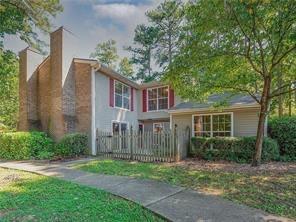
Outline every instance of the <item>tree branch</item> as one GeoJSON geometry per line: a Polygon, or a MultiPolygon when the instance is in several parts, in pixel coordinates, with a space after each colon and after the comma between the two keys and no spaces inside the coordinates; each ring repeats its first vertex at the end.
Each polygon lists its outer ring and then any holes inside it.
{"type": "Polygon", "coordinates": [[[296,87],[294,88],[293,88],[289,90],[277,93],[270,96],[269,95],[269,99],[271,99],[278,96],[288,93],[293,92],[295,91],[296,93],[296,87]]]}
{"type": "MultiPolygon", "coordinates": [[[[271,93],[271,97],[274,97],[272,96],[279,94],[277,93],[281,93],[281,90],[289,86],[292,87],[290,86],[295,85],[295,89],[296,87],[296,81],[292,82],[290,82],[286,84],[283,85],[275,90],[271,93]]],[[[289,90],[288,91],[289,93],[289,90]]]]}
{"type": "Polygon", "coordinates": [[[296,50],[296,44],[293,46],[285,52],[284,52],[280,58],[275,62],[272,63],[270,70],[271,70],[285,58],[288,54],[294,50],[296,50]]]}

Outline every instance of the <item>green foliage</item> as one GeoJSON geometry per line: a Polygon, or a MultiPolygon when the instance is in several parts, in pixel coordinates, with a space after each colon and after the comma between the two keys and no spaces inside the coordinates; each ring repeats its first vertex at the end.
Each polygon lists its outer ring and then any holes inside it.
{"type": "Polygon", "coordinates": [[[0,168],[0,206],[1,212],[1,222],[20,221],[71,221],[75,222],[96,221],[118,221],[123,222],[140,221],[157,222],[163,220],[148,210],[139,205],[112,195],[104,191],[53,178],[25,172],[0,168]]]}
{"type": "Polygon", "coordinates": [[[90,57],[97,59],[100,62],[109,67],[114,69],[116,65],[116,63],[118,59],[119,58],[117,54],[116,41],[111,39],[107,41],[97,44],[97,45],[94,52],[90,54],[90,57]]]}
{"type": "Polygon", "coordinates": [[[131,79],[132,79],[134,73],[133,66],[133,65],[130,60],[126,57],[125,57],[120,61],[119,65],[118,72],[123,75],[131,79]]]}
{"type": "Polygon", "coordinates": [[[294,0],[287,0],[283,1],[273,0],[267,2],[258,0],[245,2],[237,1],[200,0],[187,3],[185,14],[187,21],[184,28],[188,34],[179,54],[171,66],[166,76],[181,96],[198,100],[204,99],[213,94],[228,91],[236,93],[241,92],[250,94],[255,98],[263,93],[263,87],[269,84],[271,79],[271,91],[268,99],[277,96],[280,90],[276,88],[277,80],[280,73],[282,81],[282,86],[290,86],[291,82],[295,82],[295,60],[296,40],[295,36],[296,32],[295,28],[290,28],[296,26],[296,10],[294,0]],[[278,66],[284,64],[286,68],[283,72],[278,72],[278,66]]]}
{"type": "Polygon", "coordinates": [[[68,134],[63,137],[58,143],[55,148],[55,154],[62,157],[78,157],[76,156],[87,154],[88,148],[88,139],[87,135],[79,133],[71,133],[73,134],[68,134]]]}
{"type": "Polygon", "coordinates": [[[0,158],[5,159],[18,160],[35,158],[42,159],[45,155],[46,152],[48,156],[52,156],[54,144],[51,138],[47,137],[45,133],[39,132],[14,132],[12,133],[0,133],[0,158]]]}
{"type": "Polygon", "coordinates": [[[294,0],[275,0],[263,1],[259,0],[245,1],[232,0],[228,1],[205,0],[189,1],[186,7],[186,21],[184,29],[187,34],[179,54],[174,59],[166,74],[166,78],[181,97],[199,101],[207,100],[210,95],[230,92],[234,94],[243,93],[250,95],[260,105],[261,111],[259,115],[258,127],[259,131],[256,146],[256,154],[252,163],[253,166],[259,165],[261,156],[263,136],[265,121],[272,99],[289,92],[296,91],[295,83],[296,75],[295,69],[296,65],[295,55],[296,51],[296,8],[294,0]],[[281,72],[279,68],[282,64],[285,68],[281,72]],[[277,83],[281,78],[281,85],[277,83]]]}
{"type": "MultiPolygon", "coordinates": [[[[205,137],[192,137],[191,142],[190,155],[202,158],[208,160],[226,160],[238,162],[249,162],[251,161],[255,151],[255,147],[256,137],[224,137],[226,138],[220,137],[207,138],[205,137]]],[[[275,141],[270,138],[264,138],[262,154],[262,161],[279,160],[279,150],[278,145],[275,141]]]]}
{"type": "Polygon", "coordinates": [[[126,48],[126,49],[132,53],[132,60],[131,58],[132,63],[136,65],[138,69],[136,75],[135,79],[143,82],[147,82],[153,80],[157,77],[157,73],[152,71],[152,66],[153,50],[156,46],[156,44],[158,33],[158,29],[154,27],[148,26],[141,24],[143,25],[138,25],[135,30],[134,43],[134,47],[130,46],[126,48]]]}
{"type": "Polygon", "coordinates": [[[11,0],[7,1],[3,0],[0,3],[0,47],[1,47],[4,34],[19,35],[19,37],[30,45],[38,48],[41,42],[38,38],[36,32],[36,27],[42,31],[46,32],[50,31],[51,24],[50,21],[50,17],[54,17],[63,10],[61,5],[58,0],[52,0],[48,1],[44,0],[27,0],[23,1],[15,0],[11,0]]]}
{"type": "Polygon", "coordinates": [[[10,51],[2,51],[0,48],[0,107],[0,123],[2,130],[11,130],[16,129],[18,117],[18,61],[14,53],[10,51]]]}
{"type": "Polygon", "coordinates": [[[281,117],[271,118],[268,123],[268,130],[270,137],[274,139],[278,142],[280,149],[281,156],[282,160],[286,160],[295,161],[296,159],[296,116],[289,117],[287,116],[285,117],[281,117]]]}
{"type": "Polygon", "coordinates": [[[146,14],[148,18],[150,23],[158,30],[157,40],[155,49],[156,51],[154,54],[156,61],[161,67],[166,66],[171,64],[173,57],[177,54],[182,43],[183,42],[181,38],[182,34],[183,34],[182,29],[182,23],[184,16],[183,6],[182,1],[178,0],[168,0],[161,3],[157,8],[147,12],[146,14]]]}

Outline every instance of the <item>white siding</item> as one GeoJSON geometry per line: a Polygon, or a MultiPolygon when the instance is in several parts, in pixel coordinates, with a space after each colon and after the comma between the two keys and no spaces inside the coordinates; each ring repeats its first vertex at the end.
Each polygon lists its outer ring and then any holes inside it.
{"type": "Polygon", "coordinates": [[[137,112],[137,99],[134,93],[134,111],[125,110],[109,106],[109,77],[96,71],[95,76],[95,91],[96,95],[95,100],[95,128],[104,131],[112,131],[112,124],[111,124],[113,120],[123,122],[128,122],[128,127],[133,126],[134,130],[138,128],[137,112]]]}
{"type": "MultiPolygon", "coordinates": [[[[258,114],[259,110],[258,108],[245,108],[243,109],[239,109],[233,110],[235,109],[228,109],[224,111],[227,112],[233,112],[233,130],[234,136],[255,136],[257,131],[257,127],[259,118],[258,114]]],[[[172,118],[173,120],[173,127],[176,123],[177,125],[178,130],[185,130],[188,125],[192,131],[192,115],[195,114],[206,114],[211,112],[190,112],[192,113],[180,114],[173,114],[172,118]]]]}
{"type": "Polygon", "coordinates": [[[234,119],[234,136],[254,136],[256,135],[259,117],[258,114],[259,110],[257,109],[245,109],[247,110],[234,111],[233,117],[234,119]]]}

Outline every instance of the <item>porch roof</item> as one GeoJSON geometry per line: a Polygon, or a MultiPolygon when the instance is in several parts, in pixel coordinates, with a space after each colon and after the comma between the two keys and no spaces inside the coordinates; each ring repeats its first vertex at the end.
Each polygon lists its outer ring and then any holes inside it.
{"type": "Polygon", "coordinates": [[[248,95],[244,95],[240,94],[234,95],[225,94],[221,94],[219,95],[213,95],[208,98],[208,101],[204,102],[195,102],[191,101],[187,102],[183,102],[173,107],[168,110],[169,113],[176,113],[181,112],[196,111],[211,110],[216,107],[217,108],[221,107],[222,108],[240,108],[255,107],[259,107],[259,105],[255,100],[255,99],[248,95]]]}

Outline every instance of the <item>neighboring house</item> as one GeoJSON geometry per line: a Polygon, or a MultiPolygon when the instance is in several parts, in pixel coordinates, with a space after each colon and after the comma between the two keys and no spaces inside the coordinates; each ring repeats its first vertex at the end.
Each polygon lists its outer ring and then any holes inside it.
{"type": "Polygon", "coordinates": [[[74,52],[75,45],[71,39],[73,35],[62,27],[50,34],[50,55],[44,59],[42,55],[29,48],[27,48],[20,52],[20,97],[19,130],[25,130],[38,129],[49,133],[54,139],[59,140],[65,133],[79,132],[88,133],[93,154],[96,154],[95,145],[95,139],[96,129],[103,131],[121,132],[132,128],[141,131],[156,131],[176,127],[179,131],[190,130],[193,136],[252,136],[256,134],[257,128],[259,107],[250,96],[236,96],[231,98],[228,107],[215,109],[210,105],[224,96],[212,96],[207,104],[200,104],[181,101],[170,86],[157,82],[139,84],[130,80],[116,72],[104,66],[95,60],[75,58],[77,56],[74,52]]]}

